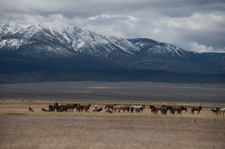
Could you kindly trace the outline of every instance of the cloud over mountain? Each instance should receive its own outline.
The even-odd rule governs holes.
[[[14,21],[22,23],[31,23],[31,24],[49,21],[60,21],[75,25],[104,35],[112,35],[127,38],[138,38],[136,37],[151,38],[163,42],[171,43],[188,50],[200,52],[225,52],[225,44],[224,40],[225,34],[225,2],[222,0],[192,0],[188,1],[184,0],[136,0],[126,1],[114,0],[110,1],[96,0],[84,0],[80,1],[76,0],[66,0],[68,1],[52,0],[47,1],[41,0],[34,0],[30,1],[26,0],[22,0],[18,3],[12,0],[2,0],[0,8],[0,23],[4,23],[10,21]]]

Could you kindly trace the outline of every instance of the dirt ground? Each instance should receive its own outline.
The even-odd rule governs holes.
[[[195,113],[193,116],[190,111],[190,107],[199,105],[195,103],[159,102],[120,102],[128,105],[137,104],[145,104],[146,106],[143,113],[107,113],[103,111],[98,113],[92,111],[95,104],[104,108],[107,103],[121,103],[118,101],[73,101],[75,102],[67,101],[61,102],[61,104],[69,103],[91,103],[92,105],[89,112],[45,112],[41,111],[41,108],[47,108],[49,103],[53,105],[54,101],[28,100],[0,100],[0,140],[1,148],[7,149],[10,148],[61,148],[99,148],[172,148],[225,148],[225,115],[214,115],[210,109],[219,106],[225,107],[225,104],[201,104],[203,108],[199,116]],[[151,104],[156,105],[160,105],[164,104],[169,105],[183,105],[188,107],[188,111],[181,114],[183,115],[171,115],[173,114],[162,115],[159,113],[155,115],[151,113],[148,107]],[[33,107],[34,112],[29,112],[28,107]]]

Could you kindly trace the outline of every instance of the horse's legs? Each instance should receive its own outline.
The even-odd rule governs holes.
[[[131,108],[131,113],[133,113],[133,108]]]
[[[182,110],[179,110],[179,114],[181,115],[182,114]]]
[[[174,116],[175,112],[174,110],[173,110],[170,111]]]
[[[219,113],[218,109],[216,112],[216,115],[220,114]]]

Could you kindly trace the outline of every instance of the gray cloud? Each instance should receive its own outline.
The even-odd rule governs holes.
[[[127,38],[138,38],[136,37],[150,38],[164,42],[175,44],[182,48],[199,52],[207,52],[220,51],[225,52],[225,4],[224,0],[144,0],[113,0],[109,1],[103,0],[68,0],[64,1],[58,0],[22,0],[18,1],[10,0],[2,0],[0,7],[0,23],[4,23],[9,21],[13,21],[23,23],[37,23],[55,21],[60,21],[75,25],[101,34],[117,36]]]

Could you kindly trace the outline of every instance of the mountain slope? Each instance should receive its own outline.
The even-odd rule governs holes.
[[[15,50],[23,55],[27,55],[35,57],[40,58],[44,56],[60,56],[66,57],[75,55],[78,53],[87,54],[97,56],[102,56],[106,57],[114,51],[124,52],[128,54],[132,54],[132,51],[136,51],[135,46],[125,39],[112,37],[108,37],[94,33],[89,31],[85,31],[79,28],[69,25],[62,23],[56,22],[51,23],[44,23],[36,25],[32,25],[25,28],[10,32],[11,31],[2,32],[0,38],[1,38],[0,47],[2,49]],[[1,30],[5,30],[4,29],[7,24],[6,24],[1,27]],[[38,55],[37,57],[37,53],[41,53]]]
[[[34,25],[23,25],[15,23],[7,23],[0,26],[0,74],[10,74],[36,72],[41,74],[45,74],[48,72],[56,72],[60,74],[67,73],[74,73],[78,72],[84,76],[95,74],[102,76],[102,77],[107,76],[118,78],[122,76],[122,80],[131,79],[149,79],[161,77],[167,78],[169,76],[180,76],[181,73],[183,77],[191,76],[192,74],[197,75],[210,75],[225,74],[225,53],[199,53],[188,51],[167,43],[160,42],[150,39],[140,38],[132,39],[128,39],[106,36],[83,30],[77,27],[63,23],[57,22],[48,22]],[[151,77],[154,73],[156,77]]]

